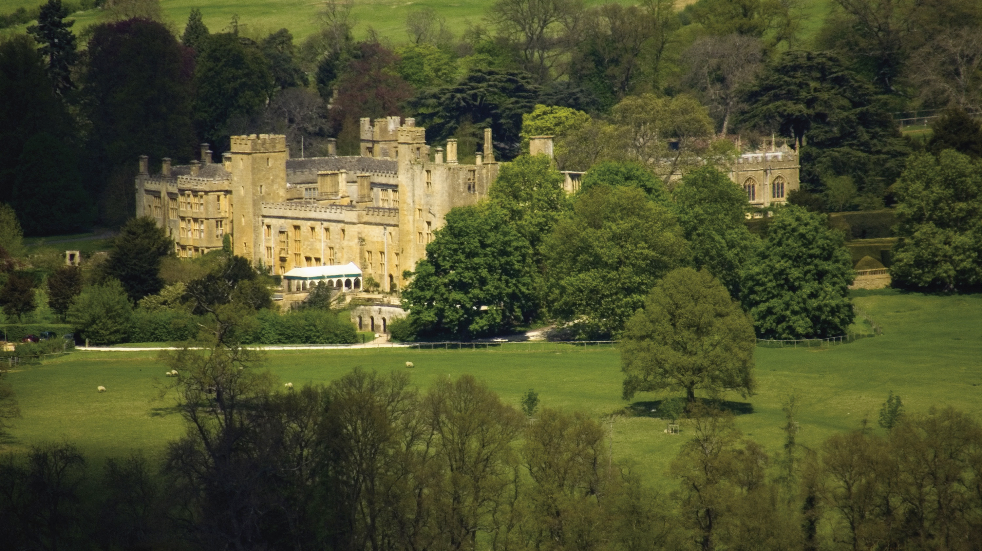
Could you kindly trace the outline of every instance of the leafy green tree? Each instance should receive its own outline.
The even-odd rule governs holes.
[[[741,276],[741,302],[754,320],[757,335],[762,338],[791,339],[832,337],[845,334],[855,315],[848,297],[848,288],[855,276],[849,251],[845,248],[842,233],[828,228],[824,215],[811,213],[799,207],[789,206],[776,214],[771,221],[765,241],[755,256],[745,267]]]
[[[201,11],[197,8],[193,8],[190,13],[181,41],[184,46],[191,48],[199,52],[202,50],[210,33],[203,21]]]
[[[591,119],[587,113],[567,107],[557,106],[550,106],[538,104],[533,111],[522,115],[522,122],[521,135],[523,152],[528,150],[529,141],[530,137],[547,135],[552,136],[556,139],[558,145],[562,143],[560,139],[565,136],[573,130],[578,129],[589,123]],[[562,158],[566,152],[556,150],[553,157]]]
[[[73,326],[75,332],[81,339],[85,339],[94,344],[114,344],[126,341],[129,331],[129,324],[132,313],[132,306],[122,285],[119,281],[112,279],[101,285],[88,286],[73,300],[66,315],[66,321]]]
[[[768,45],[772,49],[783,43],[791,47],[796,45],[797,37],[801,24],[802,14],[797,3],[778,0],[703,0],[692,5],[691,9],[687,10],[691,15],[693,21],[701,26],[705,33],[712,36],[740,35],[766,40]]]
[[[23,243],[23,232],[17,216],[13,208],[6,204],[0,204],[0,246],[10,257],[17,257],[23,255],[25,250]]]
[[[890,391],[887,399],[882,405],[878,415],[878,424],[885,429],[890,430],[899,422],[903,415],[903,405],[900,395],[895,395]]]
[[[81,293],[83,286],[83,278],[81,268],[77,266],[62,266],[47,277],[48,301],[52,309],[60,316],[65,316],[74,298]]]
[[[14,317],[20,320],[23,315],[34,310],[35,306],[34,285],[33,279],[28,276],[14,273],[9,275],[5,284],[0,290],[0,305],[7,316]]]
[[[427,128],[427,133],[437,140],[443,140],[455,137],[459,140],[468,139],[476,143],[483,128],[492,128],[496,158],[500,160],[510,160],[519,154],[523,114],[533,111],[540,90],[527,73],[494,69],[472,69],[456,84],[420,93],[409,102],[409,106],[415,113],[418,124]]]
[[[246,258],[232,255],[223,255],[218,257],[219,261],[204,275],[187,283],[184,299],[194,304],[194,313],[199,315],[208,314],[219,317],[219,323],[226,317],[231,322],[236,321],[234,312],[249,314],[262,309],[272,308],[272,294],[269,288],[270,279],[255,269]],[[222,306],[231,306],[224,310]]]
[[[163,282],[159,275],[162,259],[174,253],[174,242],[149,216],[130,220],[111,241],[108,257],[103,267],[105,275],[120,282],[131,301],[138,301],[148,295],[159,293],[163,286]]]
[[[64,21],[69,14],[67,7],[63,6],[61,0],[50,0],[41,6],[36,25],[29,26],[27,30],[41,44],[40,52],[47,60],[47,73],[57,92],[63,95],[75,88],[71,75],[72,70],[78,59],[76,37],[71,30],[75,20]]]
[[[427,256],[418,262],[411,281],[402,293],[403,307],[410,311],[410,319],[418,335],[444,335],[458,339],[497,334],[529,320],[537,305],[535,294],[531,248],[502,209],[491,206],[457,207],[447,214],[445,226],[437,231],[434,240],[426,246]]]
[[[273,91],[275,84],[266,60],[258,46],[250,40],[243,39],[236,35],[223,33],[210,35],[199,53],[194,71],[195,98],[194,109],[194,119],[199,135],[209,142],[219,147],[228,142],[229,125],[234,116],[247,117],[257,114],[266,103]]]
[[[877,100],[873,87],[843,65],[835,55],[823,52],[790,51],[783,54],[763,71],[755,83],[748,88],[744,100],[750,107],[742,115],[743,122],[768,133],[775,132],[801,143],[801,183],[810,192],[823,192],[823,177],[846,175],[852,177],[860,194],[880,198],[899,175],[909,150],[890,114]]]
[[[293,42],[293,36],[287,29],[283,28],[269,35],[261,41],[259,47],[269,66],[269,71],[277,88],[282,89],[306,86],[308,82],[307,75],[300,67],[298,63],[296,49]]]
[[[715,397],[727,390],[737,390],[743,395],[752,394],[755,388],[753,354],[756,343],[752,322],[717,279],[705,270],[696,271],[690,268],[680,268],[668,273],[645,299],[645,308],[637,312],[626,324],[621,349],[625,399],[631,399],[638,391],[683,390],[691,407],[695,402],[695,391],[700,389]]]
[[[897,208],[899,240],[894,247],[890,271],[894,286],[910,289],[955,291],[966,291],[980,288],[982,284],[982,171],[982,163],[952,150],[943,150],[938,158],[927,154],[913,155],[895,188],[899,203]]]
[[[634,187],[640,189],[652,200],[666,207],[670,204],[670,198],[663,182],[643,165],[635,161],[601,161],[590,168],[583,177],[581,183],[581,192],[599,186],[619,187],[617,186]]]
[[[698,269],[705,268],[723,284],[734,298],[740,298],[740,272],[753,256],[760,241],[746,227],[745,215],[749,207],[747,195],[724,174],[710,167],[705,167],[693,171],[683,177],[672,192],[679,223],[692,248],[694,265]]]
[[[563,187],[564,181],[563,175],[552,167],[550,159],[544,155],[529,156],[523,155],[502,166],[488,193],[490,202],[503,209],[522,237],[530,244],[538,265],[540,258],[539,247],[543,238],[550,232],[561,215],[569,209],[568,197]]]
[[[455,59],[447,52],[430,43],[423,42],[408,45],[395,49],[398,57],[395,67],[401,77],[412,86],[417,89],[423,89],[449,85],[453,83],[456,75],[457,68]]]
[[[929,151],[938,156],[944,149],[952,149],[976,159],[982,158],[982,123],[971,117],[964,109],[952,108],[947,110],[931,125],[932,135],[927,145]]]
[[[675,218],[668,209],[648,200],[642,190],[634,188],[598,186],[576,196],[572,213],[560,220],[543,244],[546,262],[546,301],[550,306],[550,313],[562,322],[575,322],[582,335],[612,335],[620,332],[626,321],[644,304],[644,298],[657,281],[671,270],[688,263],[690,258],[689,249]]]

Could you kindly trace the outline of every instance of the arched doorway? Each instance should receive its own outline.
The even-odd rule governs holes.
[[[362,316],[358,316],[358,329],[361,330],[363,329],[363,320]]]
[[[370,330],[374,332],[375,330],[375,320],[374,316],[371,316],[370,319]]]
[[[344,288],[350,290],[352,287],[352,280],[350,279],[346,279],[344,283]]]
[[[385,317],[381,318],[382,327],[382,331],[383,333],[387,333],[387,321]]]
[[[396,287],[393,274],[389,274],[388,276],[389,282],[388,288],[390,292],[395,291]]]
[[[361,282],[360,278],[355,278],[354,283],[354,289],[358,290],[359,289],[361,288]]]

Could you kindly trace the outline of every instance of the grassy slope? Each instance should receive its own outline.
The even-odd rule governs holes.
[[[233,15],[237,14],[247,36],[260,36],[284,27],[290,30],[298,42],[317,30],[317,13],[321,2],[307,0],[161,0],[161,6],[166,20],[178,34],[182,33],[191,9],[196,7],[202,11],[204,22],[212,32],[219,32],[228,26]],[[471,25],[485,25],[484,16],[490,3],[486,0],[457,0],[449,3],[433,0],[407,2],[400,0],[354,0],[353,16],[356,22],[355,35],[360,38],[365,36],[370,26],[397,45],[405,40],[404,20],[409,11],[423,7],[433,7],[446,19],[448,26],[455,34],[459,34]],[[829,0],[806,0],[802,30],[803,37],[811,37],[818,29],[828,9]],[[101,12],[96,9],[72,15],[77,22],[75,27],[77,31],[99,21]],[[0,0],[0,11],[6,13],[21,6],[28,7],[42,3],[35,0]],[[638,0],[584,0],[587,6],[599,5],[611,1],[635,5]],[[676,5],[680,8],[696,0],[677,0]]]
[[[884,329],[885,335],[829,349],[757,349],[758,394],[750,399],[755,413],[737,417],[740,428],[775,452],[781,447],[782,402],[791,391],[801,397],[801,443],[815,447],[833,432],[856,428],[864,417],[874,424],[878,410],[890,390],[900,395],[910,411],[923,411],[934,405],[952,405],[982,418],[982,403],[978,399],[982,384],[982,295],[946,297],[911,295],[885,291],[859,293],[855,299]],[[75,440],[94,460],[138,450],[161,451],[165,442],[182,434],[180,419],[169,408],[173,400],[155,401],[154,379],[163,380],[164,369],[151,353],[77,353],[69,357],[9,374],[24,413],[4,443],[16,449],[44,440]],[[599,417],[622,409],[618,355],[611,349],[575,349],[558,345],[529,352],[519,347],[502,350],[452,351],[370,350],[270,352],[269,367],[282,381],[296,384],[328,382],[356,366],[381,370],[404,370],[407,359],[415,362],[414,382],[424,388],[438,378],[473,373],[486,381],[507,401],[515,404],[529,387],[537,389],[543,406],[585,410]],[[661,475],[685,438],[663,435],[664,422],[648,417],[617,418],[613,425],[615,457],[639,465],[652,479]],[[641,395],[638,400],[657,400],[663,396]],[[96,393],[97,385],[107,386],[108,393]]]

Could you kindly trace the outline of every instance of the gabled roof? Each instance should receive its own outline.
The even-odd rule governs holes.
[[[316,266],[297,268],[292,269],[282,276],[291,280],[322,280],[345,277],[362,277],[362,270],[352,262],[343,265]]]

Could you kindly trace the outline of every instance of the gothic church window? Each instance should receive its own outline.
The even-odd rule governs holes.
[[[784,178],[780,176],[775,178],[772,184],[772,199],[783,199],[785,196],[785,185],[786,183]]]
[[[747,193],[748,199],[751,203],[752,202],[756,201],[756,192],[757,182],[752,178],[748,178],[744,183],[743,187],[745,192]]]

